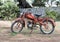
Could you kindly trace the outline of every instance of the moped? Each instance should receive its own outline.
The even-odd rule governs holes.
[[[37,28],[39,26],[40,31],[44,34],[50,34],[54,31],[55,25],[55,21],[51,18],[47,17],[43,18],[39,16],[42,16],[42,13],[41,15],[35,14],[33,14],[29,12],[26,12],[24,13],[12,23],[11,27],[11,31],[14,32],[21,32],[25,26],[26,24],[27,26],[27,28],[31,29],[31,33],[30,31],[31,34],[33,30],[33,28]],[[26,20],[27,22],[28,23],[25,22]],[[18,30],[13,30],[16,29]]]

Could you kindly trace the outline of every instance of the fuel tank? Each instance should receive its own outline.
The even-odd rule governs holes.
[[[25,16],[25,18],[33,20],[35,19],[35,16],[31,13],[26,13]]]

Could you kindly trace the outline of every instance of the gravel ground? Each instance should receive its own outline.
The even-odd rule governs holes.
[[[11,31],[9,27],[10,25],[11,27],[11,22],[9,21],[10,22],[4,21],[6,22],[1,21],[0,23],[0,42],[60,42],[60,22],[56,22],[56,26],[55,30],[52,34],[48,35],[36,32],[34,32],[31,34],[30,35],[28,31],[24,32],[22,32],[18,34],[11,33]],[[1,27],[2,26],[4,26],[2,25],[7,26],[5,28]]]

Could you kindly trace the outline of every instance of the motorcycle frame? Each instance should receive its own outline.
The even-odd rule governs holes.
[[[40,26],[41,25],[45,24],[42,22],[47,21],[47,23],[49,19],[50,20],[54,26],[55,27],[56,26],[55,21],[51,18],[45,17],[47,18],[43,18],[39,17],[41,18],[34,18],[33,22],[35,23],[39,22]],[[22,21],[25,27],[25,23],[26,25],[24,18],[25,20],[25,15],[27,14],[23,14],[23,15],[16,19],[15,21]],[[41,20],[40,21],[40,19],[41,19]]]

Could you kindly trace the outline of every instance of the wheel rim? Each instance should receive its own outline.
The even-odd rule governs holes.
[[[13,31],[17,33],[22,29],[22,24],[20,22],[16,22],[18,23],[15,23],[13,27]]]
[[[42,28],[43,32],[48,34],[49,33],[53,30],[52,24],[49,22],[48,23],[44,22],[46,25],[47,23],[46,27],[47,25],[46,29],[42,24]]]

